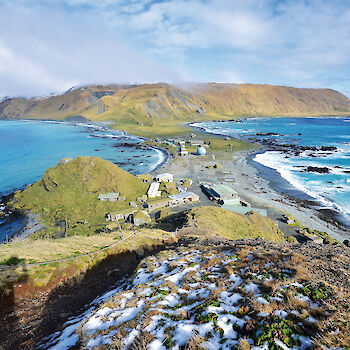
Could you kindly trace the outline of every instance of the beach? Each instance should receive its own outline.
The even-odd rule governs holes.
[[[296,234],[296,228],[282,223],[278,218],[283,214],[289,214],[300,223],[300,225],[312,229],[326,232],[332,237],[340,242],[350,238],[350,232],[338,226],[319,217],[319,213],[317,209],[309,206],[306,202],[278,192],[271,187],[269,181],[259,176],[257,169],[250,164],[250,159],[253,155],[262,150],[239,151],[220,158],[220,154],[208,152],[208,156],[202,157],[190,154],[184,157],[179,157],[168,162],[158,169],[157,172],[166,172],[173,173],[175,178],[190,178],[194,181],[190,190],[200,195],[200,205],[213,205],[204,195],[199,186],[200,182],[211,183],[226,183],[234,189],[239,195],[243,199],[251,203],[253,207],[267,209],[268,216],[275,221],[278,226],[285,235],[289,235]],[[214,163],[218,163],[223,166],[218,169],[213,168]]]

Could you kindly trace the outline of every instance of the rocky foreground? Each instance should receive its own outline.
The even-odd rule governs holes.
[[[182,238],[175,247],[143,259],[134,274],[105,299],[104,303],[92,312],[69,322],[64,330],[54,336],[46,346],[55,346],[58,350],[63,344],[82,349],[266,349],[281,349],[348,348],[350,344],[350,251],[347,247],[309,244],[295,245],[284,243],[273,243],[261,239],[232,241],[216,239],[205,240]]]

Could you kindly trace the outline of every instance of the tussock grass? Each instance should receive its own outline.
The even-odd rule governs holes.
[[[251,348],[251,347],[247,339],[242,339],[239,341],[238,350],[250,350]]]
[[[198,228],[202,228],[207,230],[209,234],[213,235],[218,234],[225,238],[232,239],[254,238],[259,237],[277,242],[281,242],[285,240],[282,232],[277,227],[271,219],[264,217],[258,213],[246,215],[237,214],[228,210],[216,207],[198,207],[191,210],[188,214],[187,221],[191,222],[192,215],[194,215],[195,224]]]
[[[103,248],[112,244],[120,239],[120,234],[102,234],[82,237],[76,236],[58,239],[33,240],[29,239],[15,241],[9,244],[1,245],[0,250],[0,263],[2,263],[10,257],[15,256],[19,259],[25,259],[24,263],[29,263],[44,262],[50,260],[60,259],[86,253]]]
[[[145,124],[137,122],[131,122],[129,121],[121,122],[118,121],[111,125],[114,129],[121,130],[125,131],[131,134],[143,137],[151,138],[164,137],[172,137],[189,136],[191,129],[185,126],[179,125],[178,122],[164,121],[153,121],[149,124]]]

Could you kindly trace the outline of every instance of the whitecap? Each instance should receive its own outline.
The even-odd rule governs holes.
[[[302,178],[293,173],[294,167],[291,163],[294,161],[290,158],[286,161],[284,153],[279,152],[275,151],[268,151],[264,153],[257,154],[253,160],[267,167],[271,168],[275,170],[287,181],[295,188],[305,193],[319,202],[322,206],[326,207],[331,208],[345,215],[350,213],[349,209],[344,207],[330,199],[324,197],[324,184],[320,183],[318,192],[315,188],[311,189],[309,183],[305,183]]]

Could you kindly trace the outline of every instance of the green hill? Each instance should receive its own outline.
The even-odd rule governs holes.
[[[79,234],[91,234],[97,232],[105,222],[105,216],[107,212],[127,208],[130,200],[134,200],[146,192],[147,186],[139,179],[110,162],[97,157],[79,157],[66,163],[62,162],[56,166],[47,170],[41,180],[28,187],[22,192],[16,192],[12,204],[13,208],[40,214],[41,220],[47,229],[42,233],[49,237],[56,236]],[[107,193],[109,192],[117,192],[126,199],[120,202],[102,202],[97,199],[99,193]]]
[[[275,242],[281,242],[285,241],[284,235],[270,218],[264,217],[258,213],[253,213],[245,215],[238,214],[218,207],[198,207],[191,210],[188,214],[187,219],[187,223],[190,223],[193,216],[194,220],[194,225],[208,234],[211,235],[219,235],[228,239],[239,239],[256,238],[258,237],[271,240]]]

